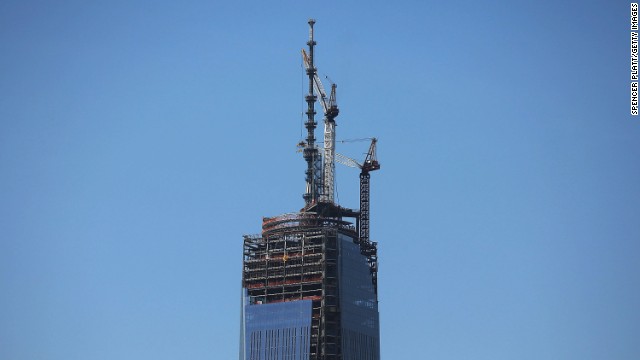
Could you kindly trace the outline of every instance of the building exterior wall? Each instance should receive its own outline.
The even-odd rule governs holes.
[[[240,360],[379,360],[379,324],[377,294],[375,279],[376,263],[374,258],[364,255],[364,249],[372,249],[357,243],[357,233],[349,223],[341,220],[311,217],[306,213],[299,216],[288,215],[264,220],[262,236],[245,236],[243,271],[243,292],[242,299]]]
[[[311,301],[307,300],[289,302],[253,305],[244,304],[244,350],[244,359],[249,360],[309,360],[311,318]]]
[[[342,342],[342,360],[379,360],[379,318],[377,296],[372,281],[371,271],[366,257],[361,254],[359,245],[354,243],[352,238],[343,235],[339,237],[340,247],[340,306],[341,310]]]

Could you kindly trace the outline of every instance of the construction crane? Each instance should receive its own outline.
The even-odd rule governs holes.
[[[370,244],[369,237],[369,210],[370,188],[370,171],[380,170],[380,165],[377,160],[376,151],[377,138],[372,138],[369,150],[363,163],[360,163],[353,159],[340,154],[336,154],[336,161],[347,166],[361,169],[360,178],[360,205],[359,228],[359,241],[361,244],[366,246]]]
[[[339,110],[336,101],[336,84],[332,83],[330,96],[328,98],[323,86],[317,74],[317,72],[313,71],[313,84],[316,91],[320,96],[319,101],[324,111],[325,122],[324,133],[323,180],[323,189],[321,199],[326,202],[334,203],[335,149],[335,118],[339,115]],[[303,64],[308,73],[313,66],[310,59],[304,49],[302,49]]]

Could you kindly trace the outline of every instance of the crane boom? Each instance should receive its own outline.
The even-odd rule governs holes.
[[[335,118],[340,113],[336,103],[336,85],[332,84],[330,97],[328,97],[320,80],[316,72],[314,72],[313,83],[314,87],[319,95],[319,101],[324,111],[325,120],[324,137],[323,176],[323,190],[321,198],[325,201],[330,203],[334,203],[334,199],[335,153]],[[304,66],[307,71],[312,67],[311,62],[304,49],[302,49],[302,54]]]
[[[328,101],[326,93],[322,84],[316,72],[314,75],[314,80],[313,84],[316,91],[320,95],[319,102],[323,108],[325,115],[329,110],[329,106],[327,102]],[[303,49],[300,51],[302,52],[303,62],[306,70],[310,69],[310,60],[305,50]]]
[[[336,162],[337,162],[349,167],[361,169],[361,165],[355,160],[351,158],[345,156],[339,153],[336,153]]]

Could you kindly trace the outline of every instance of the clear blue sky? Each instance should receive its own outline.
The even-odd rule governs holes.
[[[416,1],[248,1],[219,3],[215,1],[4,1],[0,2],[0,360],[237,359],[242,236],[260,231],[261,218],[301,208],[305,163],[295,151],[301,132],[304,81],[299,51],[308,39],[307,18],[316,17],[317,66],[338,85],[338,139],[378,136],[382,170],[372,175],[372,238],[380,243],[381,350],[384,359],[640,360],[640,117],[629,116],[629,3],[621,1],[470,1],[444,2]],[[343,206],[357,207],[357,170],[339,167],[337,177],[339,199]],[[367,143],[339,144],[339,152],[358,158],[366,149]]]

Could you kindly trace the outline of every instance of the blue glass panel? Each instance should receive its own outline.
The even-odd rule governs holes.
[[[372,276],[365,256],[361,254],[359,245],[355,244],[352,239],[341,234],[339,238],[340,244],[340,291],[342,330],[342,351],[344,360],[379,360],[379,319],[377,299],[372,281]]]
[[[308,300],[300,300],[288,302],[254,305],[246,305],[244,314],[245,324],[244,328],[245,356],[246,360],[309,360],[312,301]]]

